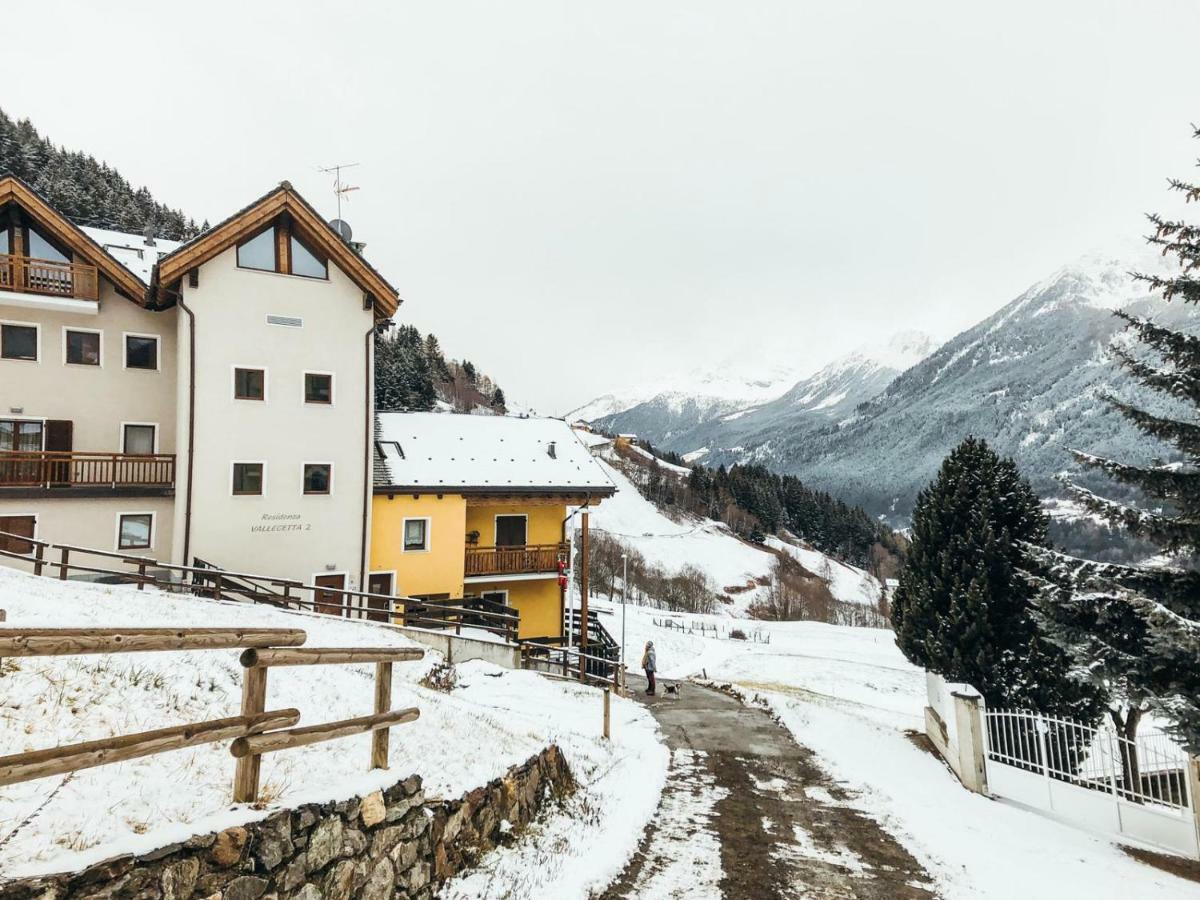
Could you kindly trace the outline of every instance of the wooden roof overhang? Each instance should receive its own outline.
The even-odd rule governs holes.
[[[0,176],[0,208],[14,202],[46,231],[49,238],[82,257],[87,264],[92,265],[109,281],[120,294],[140,305],[147,305],[148,286],[78,227],[63,216],[35,190],[16,175]]]
[[[243,240],[254,235],[282,216],[287,216],[305,240],[339,267],[363,292],[378,318],[388,318],[395,313],[401,301],[397,291],[357,252],[285,181],[275,189],[159,260],[153,275],[151,289],[160,305],[171,303],[168,295],[186,274]]]

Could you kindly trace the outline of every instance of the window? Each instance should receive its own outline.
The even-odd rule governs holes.
[[[157,370],[159,357],[159,340],[157,336],[136,335],[125,334],[125,367],[131,369]]]
[[[157,426],[152,424],[123,424],[122,442],[123,452],[127,454],[148,455],[155,453],[156,435]]]
[[[19,420],[0,420],[0,451],[35,452],[43,449],[43,423],[39,421]]]
[[[28,247],[27,255],[31,258],[52,261],[62,263],[70,263],[69,258],[55,247],[45,238],[33,228],[27,229]]]
[[[414,519],[405,519],[403,523],[403,549],[406,552],[425,551],[429,550],[429,518],[416,518]]]
[[[275,228],[269,228],[237,247],[237,263],[238,267],[268,271],[277,271]]]
[[[38,327],[34,325],[26,325],[3,323],[0,326],[0,358],[14,360],[25,360],[36,361],[38,357]]]
[[[307,495],[314,494],[327,494],[331,493],[332,465],[325,463],[305,463],[303,469],[303,493]]]
[[[65,329],[65,362],[70,365],[101,366],[101,333],[93,331],[84,331],[72,329]]]
[[[152,548],[154,513],[129,513],[118,515],[118,533],[117,550],[147,549]]]
[[[257,400],[265,400],[266,373],[264,369],[234,368],[234,399]]]
[[[237,246],[237,265],[242,268],[325,280],[329,277],[327,261],[300,236],[292,231],[292,224],[289,220],[281,219],[271,226]]]
[[[524,546],[526,543],[527,519],[526,515],[497,515],[496,520],[496,546],[503,547]]]
[[[232,494],[237,495],[263,495],[264,463],[234,463],[232,473]]]
[[[325,279],[328,275],[326,263],[319,258],[302,243],[293,233],[290,238],[291,274],[305,277]]]
[[[329,374],[307,372],[304,376],[304,402],[314,404],[331,404],[333,397],[333,376]]]

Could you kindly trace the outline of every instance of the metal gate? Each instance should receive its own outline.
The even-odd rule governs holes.
[[[1129,741],[1109,727],[1093,728],[1081,723],[1028,711],[986,710],[987,783],[990,793],[1041,810],[1085,828],[1107,832],[1194,858],[1200,858],[1194,791],[1187,753],[1163,733],[1149,732]]]

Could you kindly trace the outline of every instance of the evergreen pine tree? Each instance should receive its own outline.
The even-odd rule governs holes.
[[[1159,326],[1146,319],[1118,312],[1142,346],[1139,354],[1113,347],[1120,364],[1146,388],[1172,399],[1179,414],[1155,415],[1126,400],[1110,396],[1109,403],[1141,431],[1174,447],[1179,459],[1165,464],[1135,465],[1072,450],[1077,461],[1136,491],[1150,502],[1137,505],[1114,502],[1072,483],[1069,489],[1090,509],[1132,535],[1152,541],[1179,561],[1176,566],[1151,568],[1100,564],[1044,552],[1036,554],[1052,577],[1034,580],[1040,586],[1039,605],[1047,632],[1076,659],[1078,676],[1108,685],[1122,700],[1125,708],[1114,710],[1113,719],[1127,736],[1135,732],[1143,710],[1152,710],[1168,722],[1174,735],[1191,753],[1200,753],[1200,571],[1196,565],[1200,554],[1200,337]],[[1150,215],[1154,231],[1148,240],[1181,264],[1175,275],[1136,275],[1168,301],[1200,302],[1200,226]],[[1191,201],[1200,200],[1200,185],[1172,179],[1170,186]]]
[[[912,540],[894,599],[892,616],[899,646],[909,660],[952,681],[969,683],[981,692],[990,707],[1029,708],[1054,715],[1094,722],[1103,711],[1103,694],[1097,687],[1068,677],[1067,655],[1040,634],[1031,610],[1032,588],[1021,575],[1030,567],[1023,544],[1045,547],[1047,522],[1038,498],[1010,459],[1002,459],[981,440],[968,438],[949,454],[933,482],[919,494],[913,517]]]

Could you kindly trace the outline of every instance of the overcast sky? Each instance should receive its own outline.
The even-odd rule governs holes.
[[[1165,205],[1165,177],[1190,176],[1197,151],[1188,123],[1200,120],[1197,0],[1046,0],[995,4],[829,0],[402,2],[368,5],[330,2],[68,3],[41,0],[5,8],[5,31],[27,39],[7,42],[3,110],[27,118],[57,143],[93,153],[168,204],[215,222],[286,177],[330,217],[334,194],[318,166],[358,161],[348,176],[360,187],[342,213],[405,301],[397,318],[436,332],[449,355],[472,359],[519,402],[556,413],[617,387],[742,355],[751,360],[784,358],[805,369],[909,327],[951,337],[1066,261],[1092,248],[1137,239],[1145,211]]]

